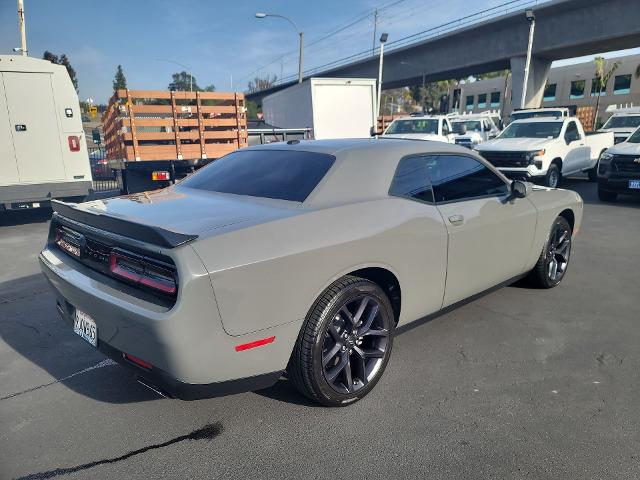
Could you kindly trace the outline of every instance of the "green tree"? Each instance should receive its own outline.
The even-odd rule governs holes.
[[[258,106],[256,102],[251,100],[247,100],[246,102],[247,114],[247,118],[250,119],[257,119],[258,113],[261,113],[261,109]]]
[[[595,71],[595,77],[593,81],[597,83],[597,96],[596,105],[594,113],[593,123],[594,129],[598,127],[596,125],[600,102],[600,98],[608,83],[611,78],[620,65],[620,62],[617,61],[609,66],[603,57],[597,57],[594,59]]]
[[[196,91],[200,90],[195,77],[184,71],[177,73],[172,74],[172,82],[168,86],[169,91]]]
[[[65,66],[75,90],[78,91],[78,82],[76,72],[71,65],[69,60],[65,53],[59,56],[52,53],[46,50],[43,55],[43,59],[50,61],[52,63]]]
[[[211,84],[205,87],[204,86],[204,91],[209,92],[215,92],[216,90],[216,89],[215,85]]]
[[[112,83],[114,91],[120,89],[126,89],[127,87],[127,83],[126,78],[123,72],[122,66],[118,64],[117,68],[116,73],[114,77],[113,83]]]

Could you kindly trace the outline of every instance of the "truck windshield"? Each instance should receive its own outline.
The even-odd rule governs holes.
[[[466,125],[466,131],[476,131],[481,132],[481,120],[470,120],[462,122],[453,122],[452,127],[453,133],[457,134],[461,134],[461,127],[463,124]]]
[[[549,117],[563,117],[563,112],[559,110],[558,111],[552,110],[546,110],[544,111],[529,111],[515,112],[511,114],[511,121],[526,119],[530,118]]]
[[[532,122],[528,123],[512,123],[503,131],[499,138],[557,138],[559,135],[562,128],[563,122]]]
[[[640,115],[636,115],[630,116],[629,115],[623,116],[612,116],[605,124],[602,128],[604,129],[615,128],[636,128],[640,126]]]
[[[385,133],[385,135],[390,134],[438,134],[438,127],[439,119],[402,119],[393,121]]]
[[[335,156],[311,152],[288,150],[241,150],[229,154],[213,162],[179,184],[185,187],[216,192],[293,201],[303,203],[334,163]]]
[[[625,141],[628,143],[632,143],[636,144],[640,143],[640,128],[639,128]]]

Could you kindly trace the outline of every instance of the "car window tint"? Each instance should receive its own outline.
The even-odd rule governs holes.
[[[580,137],[577,127],[576,123],[574,122],[570,122],[567,126],[567,128],[565,134],[565,139],[568,141],[574,141],[579,139]]]
[[[326,154],[289,150],[239,150],[213,162],[182,182],[181,185],[191,188],[233,194],[303,202],[317,185],[334,163],[335,157]]]
[[[509,193],[509,188],[503,180],[482,163],[470,157],[459,155],[435,155],[427,157],[427,169],[431,181],[435,202],[447,202],[491,195],[504,195]]]
[[[390,191],[390,195],[409,197],[426,202],[433,203],[433,195],[427,169],[428,157],[422,156],[414,156],[404,158],[400,161],[395,174]]]

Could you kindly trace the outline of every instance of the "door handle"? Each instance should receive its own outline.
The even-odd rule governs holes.
[[[448,218],[451,224],[456,226],[461,225],[464,221],[464,217],[461,215],[451,215],[453,216],[449,216]]]

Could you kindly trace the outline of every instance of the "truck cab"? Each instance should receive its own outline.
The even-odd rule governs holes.
[[[613,132],[615,144],[621,143],[627,140],[632,133],[640,126],[640,108],[636,107],[632,107],[630,108],[622,108],[613,110],[613,114],[605,123],[599,131],[602,132]]]
[[[402,138],[423,140],[438,141],[446,143],[455,143],[455,138],[449,118],[444,115],[420,115],[395,119],[387,128],[382,135],[383,138]]]
[[[601,201],[612,201],[616,199],[619,194],[623,194],[640,195],[640,126],[629,137],[626,141],[617,144],[604,152],[599,159],[597,175],[598,185],[598,195]]]
[[[562,177],[582,172],[588,173],[591,181],[596,181],[596,165],[601,154],[608,148],[613,146],[613,132],[586,135],[580,120],[574,117],[538,117],[513,121],[496,139],[475,146],[475,150],[509,177],[537,181],[553,188],[559,186]]]
[[[494,122],[493,118],[488,115],[463,115],[452,119],[452,127],[455,138],[455,143],[468,148],[472,148],[476,145],[494,138],[500,133],[500,129]]]
[[[78,97],[65,67],[44,60],[14,55],[0,55],[0,210],[25,209],[47,206],[51,200],[56,198],[78,200],[85,197],[92,185],[92,180]]]

